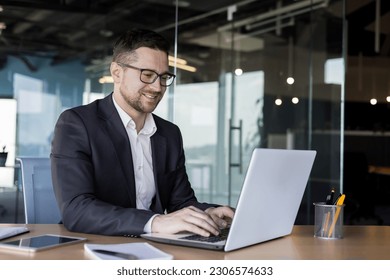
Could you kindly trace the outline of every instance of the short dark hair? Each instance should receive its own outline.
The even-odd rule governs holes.
[[[155,32],[150,30],[134,28],[122,34],[117,40],[114,45],[113,50],[113,61],[118,62],[123,61],[124,56],[128,57],[130,55],[137,49],[141,47],[145,47],[166,52],[168,56],[169,52],[170,44],[166,38],[159,34]]]

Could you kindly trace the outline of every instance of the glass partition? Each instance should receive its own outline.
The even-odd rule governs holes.
[[[191,1],[175,1],[175,5],[161,1],[146,1],[132,2],[119,11],[113,12],[118,16],[126,15],[121,28],[136,26],[152,29],[161,33],[173,43],[171,66],[177,75],[176,83],[170,87],[155,113],[176,123],[183,133],[188,174],[199,200],[235,206],[253,149],[257,147],[299,149],[315,149],[318,153],[298,217],[297,223],[312,223],[312,202],[323,200],[332,186],[342,192],[344,99],[345,29],[344,0],[303,0],[257,1],[253,0],[235,1]],[[12,57],[8,61],[7,67],[0,71],[0,96],[18,99],[17,156],[47,156],[50,151],[51,133],[58,116],[65,109],[87,103],[111,93],[112,84],[100,78],[107,75],[111,57],[107,49],[100,49],[96,58],[86,65],[81,57],[58,65],[51,65],[46,58],[30,58],[35,65],[39,65],[38,71],[30,71],[18,60]],[[107,22],[105,31],[111,26]]]
[[[187,158],[187,167],[189,175],[198,196],[216,203],[228,204],[235,207],[252,151],[255,147],[301,149],[315,149],[318,153],[297,221],[304,224],[312,222],[312,202],[323,200],[333,186],[337,192],[342,191],[341,178],[343,113],[342,108],[343,95],[344,55],[342,46],[343,36],[343,1],[242,1],[229,6],[222,6],[214,13],[205,13],[186,19],[198,27],[196,32],[187,32],[188,25],[178,23],[177,56],[196,68],[195,73],[177,69],[179,75],[174,93],[175,122],[182,128]]]

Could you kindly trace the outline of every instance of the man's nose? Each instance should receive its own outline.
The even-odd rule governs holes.
[[[161,81],[160,79],[162,78],[158,77],[154,82],[149,85],[156,91],[160,91],[159,92],[161,91],[163,86],[161,86]]]

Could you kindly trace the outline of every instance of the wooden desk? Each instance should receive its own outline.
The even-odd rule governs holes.
[[[246,260],[254,259],[285,260],[293,259],[300,260],[320,259],[331,260],[339,259],[362,260],[390,260],[390,226],[345,226],[345,238],[340,240],[324,240],[313,237],[313,226],[295,226],[292,235],[260,244],[227,253],[214,251],[148,242],[164,251],[173,255],[174,259],[199,260],[221,260],[225,259]],[[81,243],[43,251],[32,254],[0,249],[0,259],[7,260],[28,259],[53,260],[75,260],[90,259],[84,252],[83,243]],[[145,240],[140,238],[112,237],[98,235],[82,234],[67,231],[62,225],[27,225],[31,232],[8,240],[48,233],[87,237],[89,243],[100,243],[105,244],[114,243],[145,242]],[[0,227],[9,226],[13,226],[10,224],[0,224]]]

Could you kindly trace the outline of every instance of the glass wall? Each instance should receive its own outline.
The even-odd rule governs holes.
[[[274,6],[268,1],[244,1],[227,7],[200,19],[193,17],[193,24],[208,27],[196,33],[188,34],[178,21],[178,57],[187,60],[198,68],[194,74],[178,69],[179,77],[174,93],[175,121],[183,131],[189,175],[199,197],[214,202],[235,206],[254,147],[300,149],[315,149],[318,153],[297,222],[302,223],[311,223],[312,203],[323,199],[333,186],[337,192],[342,191],[341,179],[342,145],[342,111],[344,66],[342,1],[291,1],[274,1]],[[335,14],[327,11],[336,7],[340,8]],[[338,40],[338,46],[334,45],[332,40]],[[182,43],[190,41],[192,45]],[[328,36],[331,32],[332,41]]]
[[[344,149],[344,125],[345,91],[344,79],[346,57],[347,30],[344,0],[272,1],[230,1],[192,1],[176,1],[176,6],[153,1],[137,4],[138,8],[146,7],[153,11],[154,20],[142,27],[154,29],[172,41],[172,70],[178,75],[175,84],[170,87],[155,113],[176,123],[181,129],[184,140],[188,173],[199,200],[235,206],[237,201],[252,151],[255,147],[317,150],[317,156],[296,223],[312,224],[312,202],[323,200],[332,187],[338,192],[343,191]],[[6,67],[0,70],[0,97],[17,100],[16,156],[49,156],[53,129],[58,116],[65,109],[87,103],[111,93],[112,83],[102,83],[101,77],[107,75],[110,59],[108,55],[88,66],[78,59],[54,66],[44,58],[28,57],[30,63],[24,63],[19,59],[10,57]],[[164,24],[159,24],[159,19],[168,10],[172,16],[164,19]],[[39,67],[31,69],[31,64]]]
[[[1,86],[0,97],[15,99],[17,104],[17,122],[16,145],[16,156],[37,156],[48,157],[50,153],[50,146],[55,123],[60,113],[67,108],[80,105],[82,101],[82,95],[84,91],[85,76],[84,67],[80,62],[63,64],[59,66],[51,66],[48,59],[28,57],[30,63],[39,65],[36,71],[32,71],[23,63],[19,59],[10,57],[7,64],[7,68],[0,72]]]

